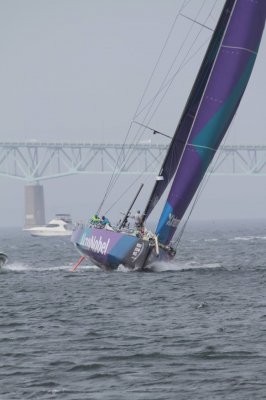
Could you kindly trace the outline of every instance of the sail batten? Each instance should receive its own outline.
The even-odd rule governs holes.
[[[248,48],[238,47],[240,46],[234,46],[224,45],[220,47],[225,48],[237,50],[241,50],[249,52],[255,54],[256,56],[258,52]]]
[[[213,151],[215,151],[218,149],[210,147],[209,146],[199,145],[191,143],[188,143],[187,146],[192,148],[205,149]]]
[[[212,41],[216,42],[216,35],[221,27],[221,20],[224,30],[221,41],[216,48],[216,55],[211,67],[208,71],[208,76],[205,81],[205,88],[198,87],[196,91],[201,89],[201,93],[194,119],[187,136],[187,141],[180,158],[177,162],[178,166],[168,197],[156,230],[160,243],[169,244],[176,230],[178,224],[170,222],[181,220],[198,188],[210,163],[214,156],[235,114],[247,85],[255,62],[264,27],[266,15],[266,0],[260,0],[251,3],[245,0],[235,0],[234,2],[229,0],[225,4],[222,14],[225,18],[221,17],[214,34]],[[210,49],[204,57],[208,59]]]

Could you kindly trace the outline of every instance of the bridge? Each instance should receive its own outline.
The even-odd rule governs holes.
[[[81,142],[73,143],[67,142],[57,143],[31,141],[27,142],[0,142],[0,176],[25,181],[25,226],[31,226],[45,224],[43,186],[39,183],[45,180],[58,178],[75,174],[111,174],[115,170],[123,174],[156,174],[166,152],[168,146],[163,144],[142,143],[135,145],[131,144],[95,143]],[[208,172],[217,175],[266,175],[266,146],[257,145],[257,146],[242,145],[236,146],[227,145],[221,146]]]
[[[156,174],[166,152],[168,145],[147,143],[134,145],[130,144],[94,143],[71,143],[67,142],[57,143],[34,142],[21,143],[7,142],[0,142],[0,176],[18,179],[30,183],[35,183],[49,179],[59,178],[64,176],[76,174],[112,174],[116,167],[123,174]],[[217,153],[217,161],[213,163],[209,172],[218,175],[266,175],[266,146],[259,146],[241,145],[237,146],[227,145],[220,147]],[[130,158],[126,156],[130,150]]]

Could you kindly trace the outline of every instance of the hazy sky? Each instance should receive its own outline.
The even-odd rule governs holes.
[[[1,54],[0,73],[0,141],[74,141],[121,142],[127,130],[170,28],[183,0],[4,0],[0,0],[0,50]],[[194,218],[217,218],[266,217],[266,192],[265,177],[212,177],[194,213]],[[251,79],[226,142],[236,144],[266,144],[265,92],[266,82],[265,66],[266,34],[264,34],[260,50]],[[50,181],[44,183],[47,220],[58,212],[71,212],[74,218],[83,218],[95,211],[108,178],[99,176],[95,178],[89,176],[73,177]],[[180,80],[173,84],[167,99],[163,102],[160,113],[153,120],[151,125],[171,135],[176,126],[200,59],[204,53],[200,52],[180,73]],[[23,182],[0,177],[1,189],[0,226],[22,226],[24,222],[24,195]],[[182,40],[185,21],[179,18],[180,28],[175,28],[165,56],[165,64],[175,56],[177,44]],[[184,12],[194,18],[199,5],[198,0],[192,0]],[[225,1],[217,0],[217,5],[207,22],[210,27],[215,25],[215,17]],[[204,21],[206,14],[205,8],[197,19]],[[203,42],[209,34],[209,30],[202,34]],[[207,0],[208,5],[214,4],[215,0]]]

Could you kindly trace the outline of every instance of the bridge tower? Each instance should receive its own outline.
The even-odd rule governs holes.
[[[44,190],[42,184],[41,186],[38,182],[33,184],[27,184],[25,187],[25,227],[28,228],[36,226],[45,225],[45,219],[44,196]]]

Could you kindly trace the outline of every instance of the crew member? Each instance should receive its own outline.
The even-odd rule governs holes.
[[[140,211],[139,209],[133,218],[135,219],[135,226],[137,229],[141,229],[143,226],[143,216],[140,212]]]
[[[100,223],[101,221],[101,220],[97,214],[94,214],[90,220],[91,224],[96,225]]]
[[[108,218],[104,216],[102,216],[101,223],[103,226],[109,225],[110,226],[111,226],[110,222]]]

